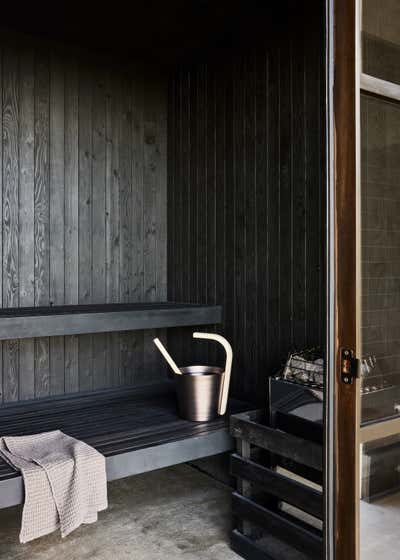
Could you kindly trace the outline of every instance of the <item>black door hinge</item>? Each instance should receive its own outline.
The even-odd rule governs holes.
[[[349,385],[353,384],[353,381],[359,377],[359,360],[355,357],[355,353],[352,349],[342,348],[341,351],[341,372],[342,382]]]

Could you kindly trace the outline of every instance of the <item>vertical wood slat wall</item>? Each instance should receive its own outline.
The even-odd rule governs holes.
[[[166,181],[166,81],[157,68],[152,72],[99,57],[19,37],[14,40],[9,36],[0,43],[0,131],[0,210],[2,217],[0,232],[0,249],[2,256],[0,271],[0,305],[7,307],[87,303],[150,301],[166,299],[166,218],[167,214]],[[154,381],[163,371],[151,346],[151,332],[60,337],[5,342],[1,345],[0,402],[6,402],[117,385]]]
[[[290,350],[317,345],[324,347],[325,297],[324,264],[324,168],[323,55],[322,16],[312,2],[315,22],[303,29],[301,22],[308,18],[294,16],[290,25],[265,30],[267,43],[250,50],[245,48],[235,55],[218,57],[218,53],[209,61],[180,70],[170,84],[168,141],[169,145],[168,204],[168,293],[170,299],[223,304],[225,320],[221,331],[233,342],[234,354],[233,394],[264,403],[267,397],[267,378],[280,367]],[[181,363],[208,361],[212,363],[218,358],[213,350],[204,351],[199,342],[191,343],[189,331],[169,334],[169,342]]]

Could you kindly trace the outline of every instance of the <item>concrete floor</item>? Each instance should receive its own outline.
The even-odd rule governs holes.
[[[56,533],[25,545],[18,544],[21,511],[19,507],[0,511],[0,560],[122,560],[126,559],[145,560],[240,560],[229,548],[230,514],[230,489],[185,464],[175,467],[145,474],[109,484],[109,510],[100,514],[97,524],[83,526],[64,540]],[[372,504],[361,502],[361,560],[375,560],[379,558],[400,559],[399,537],[400,525],[400,493],[387,497]]]
[[[109,484],[109,510],[100,514],[97,524],[82,526],[64,540],[56,533],[24,545],[19,544],[18,539],[21,511],[20,507],[0,511],[0,560],[133,560],[177,560],[181,558],[187,560],[240,560],[229,548],[230,514],[230,492],[228,488],[185,464],[176,467],[133,477]]]
[[[390,558],[391,560],[400,559],[400,493],[396,493],[388,496],[371,504],[361,501],[360,520],[360,541],[361,553],[360,560],[373,560]]]

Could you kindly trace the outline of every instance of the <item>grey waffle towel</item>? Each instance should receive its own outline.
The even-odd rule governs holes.
[[[35,435],[0,438],[0,453],[8,462],[22,473],[25,489],[25,499],[20,536],[20,542],[24,543],[54,531],[60,526],[62,538],[66,536],[83,523],[94,523],[97,519],[97,513],[107,508],[107,490],[105,458],[92,447],[59,431],[53,431]]]

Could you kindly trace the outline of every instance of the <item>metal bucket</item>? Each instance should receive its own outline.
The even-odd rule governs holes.
[[[224,369],[217,367],[199,365],[180,368],[182,375],[174,375],[177,390],[178,404],[180,415],[185,419],[192,421],[208,421],[218,417],[224,374]]]
[[[200,333],[194,332],[192,338],[218,341],[222,345],[226,353],[225,369],[209,366],[200,366],[178,367],[175,362],[159,339],[153,339],[156,345],[173,371],[176,384],[179,409],[180,414],[184,419],[201,422],[211,420],[226,413],[233,355],[232,348],[228,341],[220,335],[209,333]]]

